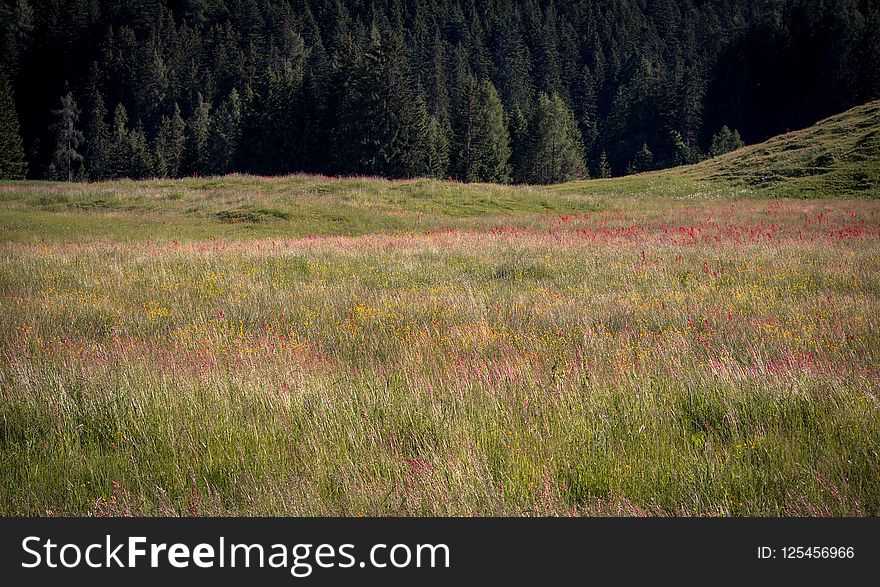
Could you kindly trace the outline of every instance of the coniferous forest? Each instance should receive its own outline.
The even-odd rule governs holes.
[[[812,123],[825,116],[880,96],[880,5],[874,0],[377,0],[2,0],[0,7],[0,176],[81,180],[207,175],[240,172],[270,175],[298,172],[396,177],[432,176],[467,181],[553,183],[580,177],[605,177],[685,164]]]

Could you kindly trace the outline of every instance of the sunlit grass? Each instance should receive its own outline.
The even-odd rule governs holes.
[[[326,179],[294,177],[277,180],[237,177],[227,179],[64,186],[27,184],[5,192],[3,226],[18,222],[0,249],[0,514],[403,514],[877,515],[880,511],[880,318],[880,203],[868,200],[687,200],[663,198],[581,199],[536,189],[344,180],[344,188],[320,193]],[[302,210],[342,210],[349,204],[359,229],[334,231]],[[215,213],[223,210],[277,210],[232,223]],[[420,212],[418,188],[442,192]],[[109,201],[110,211],[70,203]],[[483,202],[458,201],[483,189]]]

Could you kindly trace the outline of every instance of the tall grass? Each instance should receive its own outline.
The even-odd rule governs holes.
[[[198,238],[102,239],[67,234],[0,244],[0,514],[571,515],[877,515],[880,511],[880,317],[880,202],[781,201],[691,202],[647,199],[632,211],[532,212],[438,231],[296,238],[204,239],[225,229],[218,218],[203,217]]]

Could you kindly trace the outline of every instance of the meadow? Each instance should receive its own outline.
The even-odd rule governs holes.
[[[563,190],[297,176],[100,184],[10,184],[4,189],[0,279],[0,514],[29,515],[877,515],[880,511],[880,323],[880,200],[731,199],[574,195]],[[337,211],[337,220],[302,212],[304,206]],[[423,209],[422,191],[440,193]]]
[[[807,516],[880,515],[880,198],[880,104],[875,102],[791,134],[689,167],[628,177],[537,187],[305,176],[266,178],[249,176],[93,183],[7,182],[0,184],[0,515],[615,515]]]

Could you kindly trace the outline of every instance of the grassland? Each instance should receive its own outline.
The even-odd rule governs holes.
[[[246,177],[90,184],[6,183],[0,191],[0,514],[47,515],[389,515],[879,515],[880,507],[880,201],[876,196],[878,108],[874,103],[803,131],[688,168],[633,177],[540,188],[297,176],[271,179]],[[821,149],[834,153],[825,166],[801,166]],[[847,129],[813,147],[816,134],[843,124]]]

